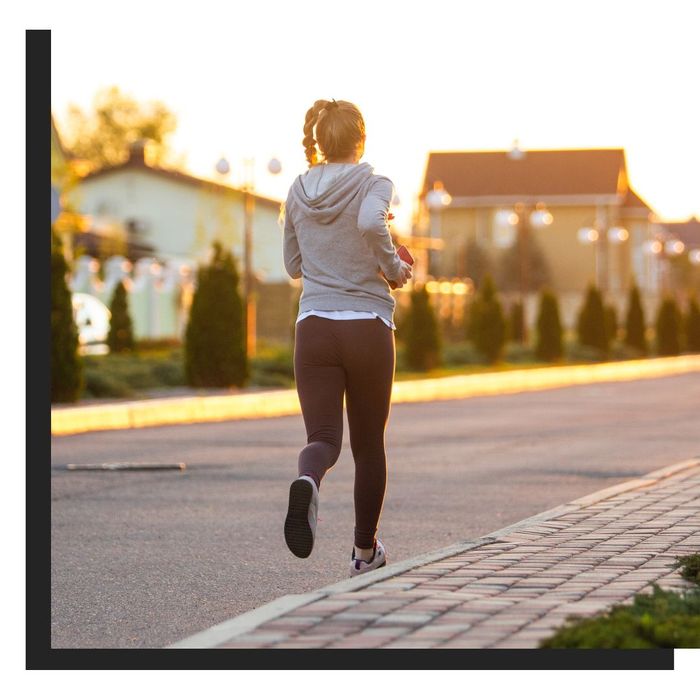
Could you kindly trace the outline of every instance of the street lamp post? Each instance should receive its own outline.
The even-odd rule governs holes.
[[[663,297],[671,290],[671,276],[670,259],[677,258],[685,252],[686,248],[685,244],[680,240],[661,235],[647,242],[644,249],[647,254],[652,256],[660,262],[660,290]],[[700,265],[700,249],[688,250],[688,258],[691,264],[695,266]]]
[[[594,245],[595,261],[595,273],[596,283],[603,294],[607,292],[609,285],[609,245],[618,246],[630,238],[627,230],[619,226],[614,226],[605,230],[605,226],[597,223],[593,226],[585,226],[580,228],[577,233],[579,242],[584,245]]]
[[[511,232],[507,238],[501,239],[498,245],[508,248],[517,244],[519,277],[518,284],[520,301],[523,311],[524,317],[527,318],[526,305],[530,287],[530,259],[529,252],[531,229],[547,227],[553,223],[553,216],[547,209],[543,202],[537,202],[534,207],[523,202],[517,202],[512,210],[502,210],[496,214],[501,217],[503,223],[516,232],[514,237]],[[527,342],[527,323],[523,323],[523,340]]]
[[[437,181],[433,184],[433,188],[425,195],[425,202],[431,214],[431,225],[429,233],[431,239],[436,241],[441,239],[442,229],[442,210],[450,204],[452,200],[451,196],[447,191],[441,181]],[[434,272],[432,263],[434,262],[434,256],[428,251],[428,272]]]
[[[256,350],[256,323],[257,319],[255,277],[253,270],[253,222],[255,209],[254,190],[254,158],[244,159],[244,179],[241,187],[244,201],[244,264],[243,276],[244,304],[245,312],[244,316],[246,347],[247,357],[254,357]],[[230,172],[230,166],[228,160],[222,157],[216,164],[216,171],[225,178]],[[268,162],[268,171],[274,175],[279,174],[282,169],[281,163],[276,157]]]

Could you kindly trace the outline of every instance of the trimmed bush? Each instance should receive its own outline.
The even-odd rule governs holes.
[[[700,352],[700,305],[695,297],[690,297],[688,304],[688,310],[685,319],[685,327],[686,349],[690,352]]]
[[[511,304],[508,319],[508,339],[514,342],[523,343],[525,339],[524,312],[522,303],[520,301],[516,301]]]
[[[468,337],[473,342],[476,349],[489,363],[494,364],[501,358],[506,338],[506,323],[502,307],[491,275],[485,275],[483,283],[471,305],[469,316]]]
[[[624,341],[625,345],[637,350],[643,355],[648,354],[648,347],[646,337],[646,325],[638,287],[634,283],[630,290],[628,303],[628,307],[625,322],[625,330]]]
[[[543,290],[541,294],[539,312],[537,322],[537,340],[535,352],[537,358],[549,362],[560,359],[563,354],[562,329],[557,298],[551,290]]]
[[[661,356],[678,355],[681,349],[681,316],[676,300],[670,297],[666,297],[662,302],[659,308],[656,321],[656,346],[657,354]]]
[[[213,256],[210,264],[199,268],[196,288],[185,335],[185,376],[189,385],[195,387],[216,387],[243,386],[249,377],[249,371],[245,335],[243,303],[238,290],[239,277],[232,254],[222,248],[219,242],[213,244]]]
[[[116,286],[111,299],[110,308],[111,315],[110,324],[107,342],[110,351],[116,353],[132,351],[134,347],[133,327],[128,308],[127,291],[121,279]]]
[[[68,269],[59,238],[52,233],[51,270],[51,402],[77,402],[84,386],[83,364],[78,352],[79,340],[77,327],[73,316],[72,297],[66,281]]]
[[[429,295],[425,286],[411,290],[410,296],[410,307],[403,320],[403,337],[405,341],[405,360],[408,367],[415,371],[427,371],[441,364],[441,351],[442,345],[437,320],[429,299]]]
[[[609,340],[606,327],[605,315],[601,293],[596,286],[591,284],[588,288],[584,304],[579,313],[577,324],[578,341],[580,345],[592,347],[598,350],[602,358],[606,358],[609,350]]]
[[[617,338],[618,332],[618,317],[616,308],[610,304],[606,304],[604,308],[605,323],[606,333],[608,340],[609,347],[613,345]]]

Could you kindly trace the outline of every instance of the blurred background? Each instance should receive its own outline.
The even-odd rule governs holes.
[[[110,9],[110,22],[97,31],[64,25],[52,32],[52,232],[55,285],[66,283],[53,314],[69,351],[56,348],[55,375],[55,402],[292,385],[293,328],[301,285],[284,272],[279,212],[291,183],[307,167],[301,142],[305,113],[317,99],[344,99],[358,105],[368,126],[364,160],[396,184],[391,230],[396,244],[406,244],[416,260],[413,283],[393,293],[397,302],[398,378],[542,364],[588,362],[697,351],[700,280],[700,147],[693,104],[697,97],[695,14],[693,3],[665,2],[662,14],[647,4],[591,2],[579,5],[534,1],[430,5],[261,2],[228,8],[203,2],[197,23],[129,3]],[[206,373],[197,368],[212,361],[197,347],[220,348],[220,365],[240,369]],[[223,305],[230,305],[229,328],[214,329]]]

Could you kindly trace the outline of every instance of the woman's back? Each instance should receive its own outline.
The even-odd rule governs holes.
[[[370,164],[331,163],[314,166],[297,178],[290,189],[285,208],[285,234],[284,257],[287,270],[292,277],[303,277],[303,291],[299,307],[300,313],[313,309],[370,311],[389,318],[394,314],[395,302],[381,271],[390,279],[397,279],[400,268],[400,261],[393,246],[387,225],[387,214],[394,192],[391,181],[374,173]]]

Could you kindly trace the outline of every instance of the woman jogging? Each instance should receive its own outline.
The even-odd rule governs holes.
[[[354,576],[386,565],[386,552],[376,534],[386,488],[386,457],[384,443],[395,366],[394,315],[395,304],[387,279],[400,288],[411,278],[412,267],[397,256],[386,222],[395,187],[388,178],[374,174],[371,165],[358,162],[364,153],[365,125],[359,109],[351,102],[318,100],[306,114],[303,143],[310,168],[292,184],[284,208],[284,263],[289,276],[304,280],[295,333],[294,368],[297,389],[307,434],[307,444],[298,456],[298,478],[291,484],[284,533],[288,548],[300,559],[311,555],[316,531],[319,487],[326,472],[337,462],[342,444],[344,394],[346,399],[351,448],[355,464],[355,525],[350,574]],[[317,144],[323,159],[318,162]]]

